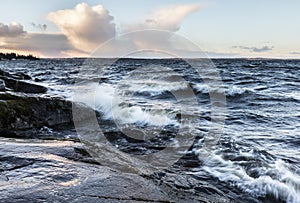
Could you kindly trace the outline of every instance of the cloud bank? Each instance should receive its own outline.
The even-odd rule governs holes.
[[[88,52],[92,51],[99,46],[99,44],[115,36],[115,25],[113,22],[113,18],[105,8],[101,5],[90,7],[86,3],[82,3],[77,5],[73,9],[61,10],[49,13],[47,18],[58,26],[64,35],[66,35],[72,45],[77,48]]]
[[[237,48],[245,50],[248,50],[252,52],[258,52],[256,53],[261,52],[265,52],[273,50],[274,47],[272,46],[254,47],[240,46],[233,46],[233,48]]]
[[[14,22],[13,22],[8,25],[6,25],[2,23],[0,23],[0,37],[15,37],[25,33],[24,29],[23,31],[23,26],[21,24]]]
[[[300,52],[297,52],[293,51],[295,52],[291,52],[288,54],[295,55],[300,55]]]
[[[28,52],[38,56],[45,57],[70,57],[73,53],[84,55],[82,54],[87,54],[73,47],[69,42],[66,36],[62,34],[54,34],[32,33],[27,33],[18,37],[0,38],[0,49],[6,51],[14,51],[23,53]]]

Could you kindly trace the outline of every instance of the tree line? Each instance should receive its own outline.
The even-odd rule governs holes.
[[[13,60],[20,59],[33,60],[37,60],[40,59],[36,57],[31,54],[27,55],[23,55],[14,53],[0,53],[0,60]]]

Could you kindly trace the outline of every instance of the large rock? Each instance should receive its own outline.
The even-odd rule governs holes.
[[[24,129],[36,127],[47,126],[52,126],[60,124],[67,124],[71,123],[72,119],[71,106],[71,102],[55,98],[46,98],[25,96],[13,95],[7,93],[4,95],[0,95],[1,102],[0,103],[0,128],[11,129]]]
[[[11,89],[17,92],[32,93],[45,93],[47,92],[47,88],[36,84],[33,84],[29,82],[21,81],[23,80],[27,80],[31,79],[31,77],[23,73],[19,73],[11,74],[4,71],[0,70],[0,79],[4,81],[6,87]]]
[[[106,167],[96,164],[87,163],[78,152],[73,148],[79,148],[81,144],[68,141],[39,141],[13,140],[0,138],[1,149],[0,154],[0,203],[15,202],[46,202],[85,203],[89,202],[102,203],[137,202],[182,202],[223,203],[236,202],[231,200],[212,186],[203,181],[197,180],[185,175],[167,174],[160,181],[156,181],[155,177],[144,177],[138,174],[131,174],[118,172]]]
[[[72,106],[72,102],[59,98],[49,98],[29,96],[25,94],[24,95],[9,93],[0,93],[0,132],[1,136],[11,137],[21,133],[19,132],[30,130],[30,134],[35,129],[39,129],[44,126],[50,127],[62,125],[73,126]],[[86,119],[90,114],[93,110],[81,104],[77,104],[82,111],[81,119]]]
[[[21,72],[13,73],[9,73],[2,70],[0,70],[0,76],[3,76],[19,80],[28,80],[33,79],[28,75],[26,74]]]
[[[32,93],[45,93],[47,92],[47,88],[42,86],[26,82],[13,79],[9,78],[2,78],[5,82],[6,87],[11,89],[17,92]]]

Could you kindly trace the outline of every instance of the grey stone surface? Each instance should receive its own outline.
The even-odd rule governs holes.
[[[87,160],[91,158],[81,153],[82,145],[71,141],[54,141],[28,140],[0,138],[1,151],[0,154],[0,202],[69,202],[79,203],[96,202],[105,202],[109,203],[120,202],[229,202],[229,200],[220,192],[208,185],[198,183],[184,175],[166,174],[161,180],[157,180],[153,177],[144,177],[140,174],[133,174],[121,173]],[[197,185],[199,187],[210,188],[210,192],[203,192],[194,190]]]

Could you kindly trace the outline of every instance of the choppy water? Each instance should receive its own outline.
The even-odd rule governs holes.
[[[50,60],[44,59],[39,61],[0,61],[0,68],[12,72],[23,72],[29,74],[37,83],[49,87],[49,95],[58,95],[72,100],[76,79],[81,81],[77,87],[82,91],[80,101],[92,106],[103,115],[104,119],[113,120],[116,125],[101,126],[105,128],[125,128],[129,126],[137,128],[140,132],[144,130],[143,136],[156,129],[161,129],[167,126],[171,131],[170,140],[163,140],[175,142],[178,128],[182,128],[185,133],[195,134],[196,141],[188,153],[193,153],[200,157],[198,166],[187,168],[186,172],[210,182],[215,185],[234,199],[247,195],[254,198],[249,202],[300,202],[300,70],[300,61],[294,60],[257,60],[225,59],[213,60],[214,65],[219,72],[223,81],[226,98],[226,118],[223,132],[218,143],[210,153],[205,162],[200,161],[203,154],[202,145],[211,123],[210,119],[212,108],[210,94],[217,93],[221,89],[207,84],[211,76],[210,71],[201,61],[193,60],[189,64],[202,69],[201,76],[184,61],[172,59],[156,60],[143,60],[123,59],[115,62],[103,59],[66,59]],[[133,146],[122,140],[115,143],[121,150],[126,151],[127,144],[131,147],[127,152],[134,148],[140,153],[148,153],[149,149],[143,145]],[[190,88],[193,90],[194,98],[189,95],[177,99],[176,95]],[[179,116],[191,118],[187,126],[183,126]],[[193,103],[195,97],[197,106]]]

